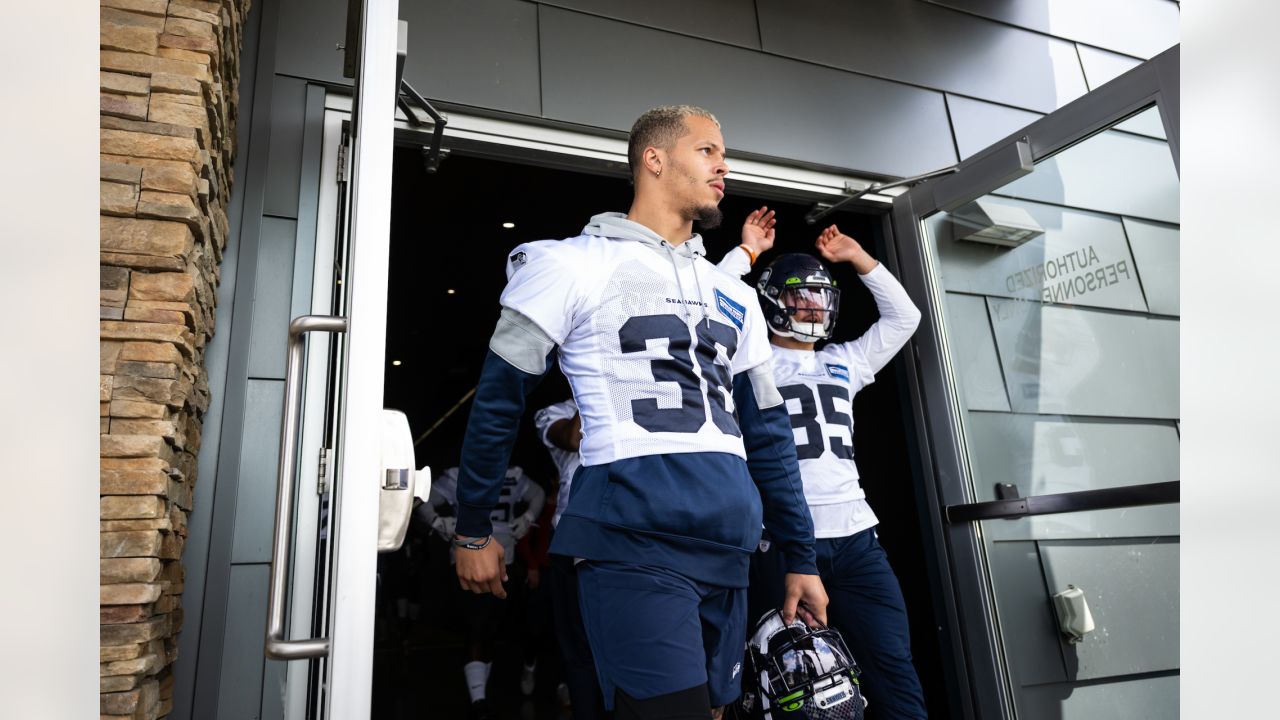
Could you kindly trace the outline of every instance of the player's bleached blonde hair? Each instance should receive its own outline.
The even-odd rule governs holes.
[[[689,131],[684,119],[692,115],[709,119],[719,127],[720,123],[712,113],[700,107],[689,105],[668,105],[653,108],[642,114],[635,122],[630,132],[628,146],[628,161],[634,178],[643,166],[642,154],[647,147],[657,147],[668,150],[677,140]]]

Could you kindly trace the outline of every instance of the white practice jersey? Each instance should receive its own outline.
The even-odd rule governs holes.
[[[578,411],[577,406],[571,398],[541,409],[535,415],[534,420],[537,431],[541,440],[546,447],[559,472],[559,488],[557,494],[557,503],[552,522],[555,527],[568,503],[573,475],[581,464],[581,457],[579,453],[562,449],[548,439],[548,430],[558,421],[571,419]]]
[[[515,557],[515,542],[510,522],[520,514],[517,510],[517,505],[529,501],[530,487],[534,483],[519,466],[510,466],[507,471],[503,483],[498,504],[494,508],[490,516],[493,527],[492,534],[504,547],[506,564],[511,564]],[[456,511],[457,503],[456,495],[458,472],[457,466],[445,470],[432,482],[431,499],[444,501]]]
[[[684,247],[673,249],[586,235],[559,241],[538,241],[519,246],[508,256],[508,283],[500,303],[530,319],[559,346],[560,368],[569,380],[582,417],[581,460],[587,467],[640,456],[694,452],[724,452],[746,458],[734,411],[733,376],[770,360],[765,323],[753,290],[700,257],[687,258]]]
[[[815,352],[774,347],[773,366],[775,381],[791,417],[804,490],[818,538],[844,537],[872,527],[878,522],[861,489],[853,448],[853,398],[860,389],[874,382],[874,377],[907,342],[919,321],[920,313],[899,283],[881,264],[860,279],[873,293],[881,318],[864,334],[853,342],[830,344]]]

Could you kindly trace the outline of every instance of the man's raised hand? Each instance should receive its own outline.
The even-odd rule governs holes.
[[[749,214],[744,222],[741,234],[741,242],[752,250],[757,258],[762,254],[773,247],[775,240],[775,212],[765,206]]]
[[[852,263],[859,274],[866,274],[875,268],[878,263],[862,247],[855,239],[840,232],[837,226],[833,224],[822,231],[816,240],[815,245],[824,259],[831,263],[846,262]]]

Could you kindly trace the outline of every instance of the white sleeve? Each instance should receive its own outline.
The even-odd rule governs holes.
[[[749,255],[740,245],[727,253],[716,266],[722,271],[735,277],[739,278],[747,274],[752,268]]]
[[[552,444],[547,437],[547,433],[554,424],[560,420],[571,419],[578,411],[574,400],[566,400],[538,410],[535,414],[534,421],[539,437],[543,444],[550,447]]]
[[[859,277],[873,295],[880,317],[863,335],[853,341],[835,346],[841,356],[859,371],[853,381],[855,390],[872,382],[874,374],[880,371],[907,342],[919,324],[921,314],[900,283],[881,263],[873,271]]]
[[[758,302],[747,303],[741,342],[732,360],[732,374],[735,376],[770,360],[772,356],[772,350],[768,338],[768,329]]]
[[[563,342],[575,325],[582,306],[579,272],[572,254],[573,249],[559,241],[539,241],[520,245],[509,253],[506,268],[508,282],[500,298],[501,305],[519,313],[534,323],[558,345]]]

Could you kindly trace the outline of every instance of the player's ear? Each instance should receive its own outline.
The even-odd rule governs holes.
[[[644,150],[642,157],[646,174],[650,174],[654,177],[660,177],[664,165],[666,160],[664,153],[658,148],[651,146]]]

